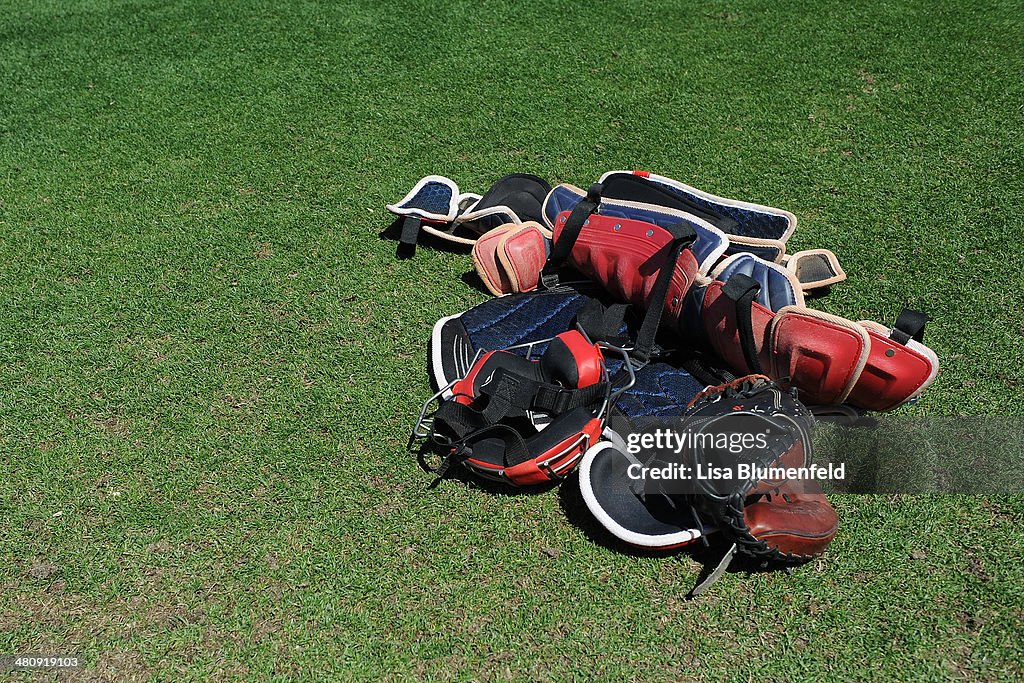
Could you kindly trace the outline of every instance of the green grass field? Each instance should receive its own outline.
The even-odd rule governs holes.
[[[506,172],[521,171],[585,186],[607,169],[643,167],[724,195],[786,207],[801,220],[791,249],[825,246],[836,250],[851,278],[817,306],[846,317],[891,320],[907,302],[933,315],[928,338],[944,364],[937,382],[912,413],[1021,415],[1024,398],[1024,13],[1019,2],[564,2],[2,2],[0,31],[0,652],[78,653],[87,665],[67,678],[127,680],[394,679],[873,680],[1010,680],[1024,676],[1023,498],[837,496],[841,533],[826,556],[792,574],[732,572],[697,602],[683,599],[700,571],[699,556],[649,557],[609,549],[582,514],[570,486],[538,495],[493,495],[454,480],[435,488],[404,449],[408,431],[429,386],[423,363],[431,323],[486,298],[459,278],[472,268],[466,255],[422,248],[413,260],[396,261],[394,244],[377,236],[391,222],[384,206],[431,172],[480,192]],[[41,680],[57,674],[17,673],[14,680]]]

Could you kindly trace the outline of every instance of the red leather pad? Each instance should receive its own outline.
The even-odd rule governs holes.
[[[544,233],[537,223],[528,223],[519,228],[508,231],[500,240],[497,251],[497,258],[511,285],[511,292],[528,292],[537,288],[541,272],[547,259]]]
[[[789,378],[789,383],[798,388],[805,403],[818,404],[836,404],[844,402],[862,370],[867,359],[870,342],[866,330],[853,322],[801,307],[793,306],[781,309],[771,327],[771,375],[777,379]]]
[[[569,256],[570,264],[583,274],[599,283],[615,298],[646,308],[651,304],[650,295],[660,269],[666,261],[672,236],[666,229],[648,222],[593,214],[583,228]],[[691,250],[685,249],[679,257],[668,291],[664,315],[676,327],[683,308],[685,296],[698,270],[698,264]],[[562,212],[556,219],[554,237],[556,244],[569,212]]]
[[[866,365],[848,399],[850,403],[869,410],[880,411],[891,410],[916,395],[922,387],[933,375],[933,362],[928,357],[869,328],[870,350]]]
[[[738,371],[745,374],[753,371],[747,364],[742,351],[737,323],[735,303],[722,293],[723,282],[715,280],[708,285],[703,303],[702,319],[707,337],[717,354],[730,365]],[[763,370],[770,372],[771,360],[768,351],[768,328],[774,316],[772,311],[756,301],[752,303],[752,325],[755,343]]]
[[[483,354],[471,368],[465,377],[459,380],[453,385],[451,390],[455,401],[464,405],[471,405],[477,396],[476,383],[477,377],[480,371],[494,354],[502,352],[489,351]]]
[[[802,556],[817,556],[825,550],[836,535],[838,528],[838,515],[815,482],[800,482],[799,488],[789,483],[781,485],[777,494],[773,494],[769,500],[766,496],[744,507],[744,519],[753,536],[784,553]],[[800,492],[807,489],[812,492]]]
[[[511,483],[521,486],[526,486],[540,484],[556,479],[569,470],[582,456],[591,443],[595,443],[601,433],[601,421],[595,418],[589,421],[580,432],[574,433],[547,451],[549,453],[556,453],[563,449],[568,449],[562,456],[543,467],[539,466],[537,460],[543,459],[544,453],[533,453],[535,459],[524,462],[504,469],[504,475]],[[584,434],[589,438],[580,440],[578,444],[569,449],[569,445],[579,437],[580,433]]]
[[[502,240],[507,237],[509,232],[518,227],[514,224],[507,224],[491,230],[478,239],[473,246],[471,254],[474,265],[484,284],[491,293],[497,296],[513,292],[512,283],[503,265],[498,260],[498,254]]]
[[[589,341],[578,330],[571,330],[557,336],[565,345],[571,353],[576,364],[576,373],[578,377],[576,388],[583,388],[597,383],[602,379],[604,370],[603,356],[599,348]]]

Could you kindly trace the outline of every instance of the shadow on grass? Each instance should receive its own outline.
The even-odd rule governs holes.
[[[417,237],[417,247],[424,247],[459,254],[470,254],[471,246],[443,239],[422,230]],[[404,259],[412,256],[399,241],[400,240],[403,218],[399,217],[378,233],[378,237],[383,241],[391,241],[396,242],[396,258]]]
[[[470,246],[447,241],[425,232],[421,232],[417,239],[417,247],[424,247],[462,255],[469,254],[471,250]],[[399,217],[377,234],[382,241],[391,241],[396,242],[396,259],[409,259],[413,254],[410,248],[399,243],[403,219]],[[491,294],[475,270],[470,270],[460,276],[462,282],[472,288],[484,294]]]

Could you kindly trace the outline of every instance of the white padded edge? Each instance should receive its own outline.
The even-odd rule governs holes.
[[[421,230],[437,237],[448,241],[466,245],[474,245],[478,239],[458,236],[451,233],[436,228],[427,223],[421,224]],[[452,228],[456,227],[454,224]]]
[[[447,321],[460,317],[463,313],[458,313],[453,315],[442,318],[435,323],[432,329],[431,338],[431,371],[438,388],[446,387],[453,381],[459,378],[446,378],[443,374],[443,365],[441,361],[441,345],[440,341],[442,328]],[[442,398],[447,399],[451,399],[453,395],[450,390],[445,390],[442,394]],[[467,366],[472,360],[472,358],[466,358]]]
[[[931,371],[928,378],[922,384],[915,393],[910,396],[904,403],[917,399],[934,381],[938,373],[940,365],[937,354],[929,347],[911,338],[905,346],[927,357],[931,363]]]
[[[614,536],[632,545],[647,548],[659,548],[693,542],[702,535],[702,530],[696,528],[660,536],[652,536],[638,533],[621,526],[608,515],[598,503],[590,482],[591,467],[594,460],[603,450],[617,447],[611,441],[601,441],[587,450],[581,462],[579,476],[579,484],[582,496],[592,515]]]
[[[883,325],[877,322],[869,320],[862,320],[857,322],[862,326],[869,330],[887,337],[891,332],[891,330]]]
[[[633,202],[625,200],[609,199],[602,198],[601,203],[613,206],[619,206],[642,209],[681,219],[699,225],[720,238],[720,246],[713,250],[698,266],[701,273],[707,273],[722,256],[730,245],[730,239],[724,232],[701,218],[685,212],[656,205],[639,202]],[[545,224],[554,231],[554,227],[548,220],[546,208],[553,193],[558,187],[565,187],[582,198],[586,197],[585,191],[569,183],[561,183],[550,191],[543,202],[541,211]]]
[[[870,352],[871,341],[867,331],[862,325],[851,320],[803,306],[785,306],[779,310],[771,322],[768,336],[770,347],[774,347],[776,329],[783,316],[788,313],[801,314],[838,325],[857,332],[861,337],[864,343],[864,348],[858,363],[846,386],[836,402],[843,403],[856,385],[867,363]],[[772,371],[778,377],[777,367],[774,354],[772,354]]]
[[[521,219],[507,206],[501,205],[475,210],[475,204],[455,219],[456,224],[461,224],[471,222],[492,215],[502,213],[507,215],[512,219],[511,223],[518,224],[522,223]]]
[[[786,232],[777,240],[786,243],[797,227],[797,219],[795,215],[783,209],[723,197],[712,194],[673,179],[653,173],[644,172],[646,177],[654,179],[658,182],[666,184],[715,202],[731,206],[764,212],[770,214],[783,217],[787,220],[788,226]],[[601,176],[599,182],[603,182],[610,175],[620,173],[639,175],[634,171],[619,170],[607,172]]]
[[[458,195],[457,203],[459,210],[463,211],[472,209],[482,198],[482,195],[476,193],[466,192]]]
[[[555,224],[548,220],[548,204],[551,200],[551,196],[555,194],[555,190],[564,185],[576,193],[580,193],[582,197],[586,197],[587,193],[578,187],[568,182],[561,182],[548,190],[548,194],[544,196],[544,200],[541,204],[541,218],[551,231],[555,229]]]
[[[691,286],[704,287],[706,288],[709,285],[714,281],[714,278],[699,272],[695,276],[694,281]]]
[[[554,191],[562,185],[578,190],[580,189],[567,183],[562,183],[552,187],[547,194],[541,204],[541,217],[545,226],[554,231],[554,225],[548,218],[546,208]]]
[[[775,271],[783,275],[789,282],[793,290],[797,300],[796,306],[804,306],[805,302],[801,285],[793,273],[779,264],[771,262],[749,253],[742,252],[731,255],[723,260],[717,265],[712,273],[712,279],[717,279],[720,274],[735,260],[739,258],[752,258],[766,267]]]
[[[434,220],[449,222],[454,220],[458,213],[460,196],[459,189],[455,182],[447,177],[436,175],[428,175],[420,180],[398,203],[385,205],[387,209],[393,213],[403,216],[413,215],[423,219]],[[452,191],[452,196],[449,202],[449,208],[447,214],[430,214],[418,209],[410,209],[400,208],[400,205],[410,200],[427,184],[433,182],[437,182],[448,186]],[[439,234],[439,236],[446,238],[453,238],[450,234]],[[436,230],[431,232],[438,234]]]
[[[786,257],[786,242],[779,240],[731,235],[727,235],[732,245],[743,247],[764,247],[774,249],[778,251],[778,262],[782,262]]]

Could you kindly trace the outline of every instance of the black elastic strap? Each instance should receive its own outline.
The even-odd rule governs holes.
[[[488,424],[494,424],[509,416],[520,415],[530,406],[530,402],[535,393],[535,380],[510,373],[503,368],[499,368],[494,373],[492,379],[480,388],[480,396],[487,396],[487,404],[481,414]]]
[[[541,275],[541,283],[547,290],[558,285],[558,270],[565,263],[585,224],[591,215],[596,212],[600,203],[602,188],[601,183],[594,183],[589,189],[585,198],[581,199],[572,210],[561,230],[559,236],[552,249]]]
[[[923,338],[926,325],[931,318],[923,312],[907,308],[904,308],[897,318],[890,336],[891,339],[905,346],[912,339],[923,343]]]
[[[398,258],[403,259],[410,258],[414,256],[419,235],[422,225],[422,220],[414,216],[409,215],[404,218],[402,225],[396,254]]]
[[[491,425],[481,412],[470,407],[453,400],[443,402],[433,416],[433,427],[431,437],[437,444],[446,445],[463,440],[468,433]]]
[[[722,286],[722,293],[734,302],[741,348],[750,373],[763,374],[753,334],[752,319],[752,304],[760,290],[760,284],[745,274],[736,273]]]
[[[532,402],[532,408],[555,415],[559,415],[579,407],[590,406],[606,395],[608,386],[606,382],[600,382],[581,389],[568,389],[555,385],[543,384],[539,386]]]
[[[606,393],[607,383],[600,383],[577,389],[511,374],[500,368],[492,380],[480,388],[480,395],[487,397],[487,406],[481,413],[485,419],[496,422],[508,416],[522,415],[528,410],[538,410],[554,415],[559,415],[579,407],[592,405]]]
[[[489,382],[480,389],[480,396],[487,396],[487,403],[484,408],[480,409],[451,400],[442,402],[433,416],[432,440],[441,445],[453,445],[457,442],[464,442],[469,434],[477,430],[492,427],[507,417],[525,414],[536,391],[536,381],[508,373],[502,368],[498,368]]]
[[[505,462],[507,467],[518,465],[531,459],[531,455],[525,440],[519,432],[510,426],[502,424],[493,424],[476,430],[467,434],[452,451],[447,454],[434,472],[439,480],[444,478],[454,464],[461,462],[472,456],[472,448],[467,443],[479,441],[484,435],[494,432],[502,432],[507,436],[501,437],[505,444]]]
[[[628,342],[628,334],[622,333],[625,315],[630,305],[619,303],[606,306],[596,299],[591,299],[577,312],[577,323],[589,339],[594,342],[603,341],[612,345],[622,347]]]
[[[714,368],[697,356],[685,360],[681,363],[681,367],[688,372],[696,379],[703,384],[709,386],[715,386],[733,381],[736,377],[731,373],[725,370],[718,368]]]
[[[480,397],[486,397],[486,405],[482,411],[455,401],[444,401],[434,415],[436,442],[445,443],[453,437],[457,441],[464,441],[469,433],[475,430],[495,425],[508,417],[524,415],[526,410],[538,410],[554,415],[559,415],[576,408],[595,404],[607,394],[608,385],[605,381],[580,389],[572,389],[508,373],[503,369],[497,369],[492,380],[480,388]]]
[[[673,235],[673,239],[667,246],[668,251],[666,259],[659,272],[651,293],[651,299],[637,336],[632,355],[641,362],[649,360],[658,328],[665,308],[668,291],[680,254],[696,240],[696,232],[688,224],[682,223],[665,228]]]

